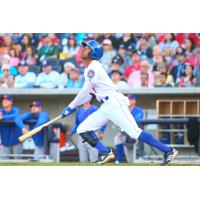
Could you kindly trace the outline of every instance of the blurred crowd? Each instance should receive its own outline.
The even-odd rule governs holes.
[[[84,64],[81,58],[81,42],[93,39],[98,41],[102,46],[104,50],[103,58],[100,61],[107,72],[118,89],[124,89],[146,87],[200,87],[200,33],[106,33],[102,34],[84,33],[24,33],[11,33],[9,34],[0,34],[0,88],[57,88],[61,89],[66,88],[81,88],[84,81],[83,73],[84,69]]]

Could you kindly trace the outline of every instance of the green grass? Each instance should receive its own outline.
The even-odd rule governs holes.
[[[126,163],[122,164],[108,163],[103,165],[99,165],[88,163],[69,162],[65,162],[57,163],[53,162],[49,163],[43,162],[0,162],[0,166],[93,166],[97,167],[106,166],[139,166],[160,166],[160,164],[154,163],[136,163],[132,164]],[[176,164],[172,163],[174,164],[170,164],[170,166],[200,166],[200,164]]]

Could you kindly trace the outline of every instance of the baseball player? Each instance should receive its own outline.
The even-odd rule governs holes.
[[[14,154],[18,154],[18,155],[22,153],[22,145],[23,144],[19,143],[18,138],[19,137],[22,135],[21,132],[18,127],[14,124],[13,125],[1,124],[0,127],[0,133],[2,148],[2,154],[5,156],[2,158],[7,159],[8,157],[7,155],[12,153]],[[15,119],[20,113],[20,112],[19,108],[13,106],[13,97],[10,95],[4,95],[2,98],[2,105],[3,109],[0,109],[0,121],[9,120],[15,120]]]
[[[98,150],[87,143],[86,144],[80,136],[79,138],[79,146],[78,144],[79,152],[79,156],[80,162],[91,162],[93,163],[97,161],[98,157]],[[90,115],[94,112],[98,110],[98,107],[94,105],[91,104],[91,102],[86,102],[88,103],[84,103],[83,106],[79,107],[76,111],[76,115],[75,124],[71,131],[71,136],[75,134],[79,125]],[[103,136],[103,131],[105,127],[106,126],[102,127],[100,131],[100,135],[99,135],[102,140]],[[95,134],[97,133],[93,133],[91,134]]]
[[[128,163],[132,163],[133,161],[133,143],[135,143],[135,140],[133,139],[128,135],[124,132],[120,132],[115,136],[114,141],[116,149],[117,157],[117,162],[115,163],[122,163],[123,161],[123,152],[124,152],[126,159]],[[129,109],[137,124],[139,125],[139,124],[143,118],[144,114],[143,109],[137,106],[136,105],[136,97],[133,95],[128,95],[128,96],[130,103]],[[143,148],[143,142],[139,141],[139,151],[140,157],[143,153],[144,155]]]
[[[45,123],[48,121],[49,121],[49,117],[48,113],[42,110],[42,103],[38,101],[34,101],[30,104],[31,110],[31,112],[25,113],[18,116],[15,120],[15,121],[17,125],[21,130],[23,134],[27,133],[29,131],[26,127],[24,123],[24,121],[29,120],[35,120],[37,121],[35,125],[31,125],[29,126],[30,130],[32,130]],[[40,156],[45,154],[44,141],[44,130],[42,130],[36,134],[32,136],[35,146],[34,156],[34,160],[39,160]]]
[[[116,90],[111,80],[101,64],[97,61],[102,58],[103,54],[103,50],[100,44],[94,40],[91,40],[87,42],[82,42],[83,49],[81,54],[81,58],[83,59],[85,66],[84,76],[85,80],[83,88],[81,90],[71,103],[63,110],[62,115],[63,118],[75,112],[77,106],[81,105],[89,101],[92,97],[92,95],[95,95],[97,100],[102,103],[99,109],[93,113],[85,120],[79,125],[77,129],[77,133],[82,137],[84,141],[88,143],[92,146],[97,148],[99,152],[99,157],[97,163],[102,164],[114,159],[115,156],[111,149],[103,145],[101,141],[92,132],[97,130],[104,125],[110,120],[118,126],[120,127],[121,131],[125,131],[129,136],[133,138],[148,144],[158,149],[164,153],[164,158],[163,165],[167,165],[173,161],[176,156],[178,152],[172,147],[167,146],[163,144],[147,132],[139,128],[129,110],[129,102],[128,98],[121,93]]]

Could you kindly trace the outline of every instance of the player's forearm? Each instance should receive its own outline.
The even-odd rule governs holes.
[[[75,98],[69,105],[70,108],[72,109],[76,108],[76,107],[81,105],[90,101],[92,97],[89,93],[88,89],[84,88],[78,93],[78,94]]]
[[[35,125],[34,128],[38,128],[37,127],[44,124],[48,121],[49,121],[49,117],[47,116],[44,116],[40,117],[38,121]]]
[[[16,111],[14,113],[6,115],[3,115],[2,119],[5,120],[13,120],[20,114],[20,110],[16,109]]]
[[[31,115],[29,113],[25,113],[23,114],[22,114],[17,117],[16,116],[15,122],[18,127],[21,128],[21,129],[26,127],[24,123],[23,122],[30,119],[29,116]]]
[[[15,120],[16,125],[21,129],[26,127],[24,123],[22,122],[24,121],[20,121],[22,120],[17,117]]]

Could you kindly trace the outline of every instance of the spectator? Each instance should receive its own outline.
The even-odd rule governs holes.
[[[1,62],[2,66],[4,64],[10,64],[11,58],[8,54],[5,54],[1,55]]]
[[[186,62],[191,64],[194,65],[195,63],[195,52],[194,54],[195,48],[195,43],[193,39],[189,38],[188,37],[185,41],[184,47],[184,51],[186,55]]]
[[[66,59],[70,58],[75,57],[75,56],[77,53],[79,48],[76,43],[76,37],[72,35],[72,36],[69,37],[67,43],[67,45],[64,45],[63,48],[62,52],[60,54],[60,59]]]
[[[169,83],[167,83],[167,80],[168,74],[164,72],[161,72],[158,76],[158,82],[160,82],[156,85],[154,86],[159,87],[171,87],[173,86]]]
[[[153,54],[153,60],[154,60],[156,56],[162,54],[162,52],[160,46],[157,45],[153,47],[152,56]]]
[[[177,65],[176,65],[171,69],[171,73],[173,76],[175,83],[177,80],[177,79],[184,75],[186,64],[186,56],[184,52],[180,53],[178,53],[176,57],[177,61]]]
[[[167,47],[170,47],[173,51],[173,53],[175,53],[177,48],[179,47],[179,45],[177,41],[175,39],[175,35],[172,33],[166,33],[164,36],[164,40],[160,45],[162,52],[164,52]]]
[[[19,50],[18,46],[14,44],[11,36],[7,35],[4,37],[4,43],[3,47],[0,48],[0,55],[7,54],[9,54],[10,49],[14,48],[16,51],[17,57],[19,54]]]
[[[114,50],[113,49],[111,40],[107,39],[106,38],[103,42],[103,46],[104,54],[101,60],[101,62],[103,65],[107,73],[108,71],[109,73],[109,67],[111,63],[112,59],[116,54],[116,51]]]
[[[167,47],[164,52],[163,55],[164,56],[163,61],[165,61],[167,65],[168,65],[170,69],[173,68],[174,65],[176,65],[176,60],[174,56],[173,50],[169,47]]]
[[[147,60],[143,60],[141,63],[141,71],[133,71],[131,75],[130,75],[128,80],[128,84],[130,88],[135,87],[152,87],[154,84],[154,76],[151,69],[148,61]]]
[[[126,65],[126,63],[124,64],[125,68],[128,66],[134,65],[133,64],[132,56],[134,51],[135,51],[135,47],[133,45],[129,45],[127,49],[127,54],[128,56],[127,61],[128,61]]]
[[[177,79],[176,86],[181,87],[190,87],[194,86],[194,81],[195,81],[193,73],[193,66],[191,64],[187,63],[186,65],[184,74]]]
[[[195,59],[194,65],[195,67],[199,67],[200,65],[200,43],[198,44],[197,45],[195,49],[195,58],[194,61]]]
[[[22,135],[18,127],[14,124],[9,124],[9,126],[6,124],[1,124],[0,127],[0,134],[2,147],[2,151],[1,153],[5,156],[2,158],[7,159],[9,154],[13,153],[18,155],[22,153],[22,145],[23,144],[19,143],[18,138],[19,137]],[[20,112],[19,108],[13,106],[13,97],[10,95],[5,95],[1,98],[2,100],[2,105],[3,109],[0,109],[0,121],[13,120],[20,114]]]
[[[155,62],[153,66],[153,72],[155,79],[158,79],[158,77],[160,74],[160,68],[163,66],[167,66],[167,64],[164,56],[160,54],[158,54],[158,55],[154,57],[154,62]]]
[[[58,45],[54,43],[53,42],[53,38],[50,36],[46,36],[44,39],[44,43],[40,42],[38,46],[38,56],[40,60],[41,61],[49,59],[57,59],[59,51]]]
[[[9,52],[9,54],[11,58],[10,62],[10,66],[14,66],[15,67],[19,65],[20,61],[16,53],[16,50],[13,48],[11,48]]]
[[[67,83],[67,88],[72,88],[70,89],[75,88],[81,88],[83,85],[83,83],[80,78],[79,70],[77,69],[71,69],[69,76],[69,79]]]
[[[24,51],[24,56],[23,60],[25,60],[25,61],[29,67],[35,65],[36,65],[36,59],[35,55],[31,46],[27,46],[26,49],[25,53]]]
[[[190,54],[194,52],[195,46],[195,44],[193,40],[194,39],[188,38],[185,40],[185,46],[184,44],[185,48],[185,53],[187,57],[191,55]]]
[[[200,44],[197,44],[195,51],[194,65],[195,69],[194,70],[195,82],[195,86],[198,86],[199,88],[200,84]]]
[[[45,60],[42,63],[42,68],[43,72],[41,72],[38,76],[36,80],[36,87],[45,88],[56,88],[58,86],[59,78],[59,73],[55,71],[52,70],[52,67],[50,62]]]
[[[21,130],[23,134],[25,134],[30,130],[32,130],[47,122],[48,120],[49,122],[49,117],[48,113],[42,110],[42,103],[38,101],[34,101],[30,104],[31,110],[32,111],[19,115],[15,120],[16,124]],[[35,145],[34,158],[35,160],[39,160],[41,158],[40,156],[45,154],[45,150],[44,145],[45,141],[44,140],[44,129],[41,130],[41,131],[36,134],[32,136]],[[36,120],[36,124],[35,125],[31,125],[29,126],[29,130],[28,130],[23,122],[27,120]]]
[[[70,74],[71,70],[76,68],[74,64],[70,62],[66,62],[64,65],[64,72],[60,75],[59,82],[59,89],[62,89],[67,87],[67,84],[70,77]]]
[[[127,52],[127,50],[125,46],[125,45],[122,44],[119,46],[118,53],[122,58],[124,62],[123,61],[123,65],[124,67],[129,66],[129,62],[130,64],[129,60],[130,60],[129,56]]]
[[[111,78],[113,82],[117,89],[128,89],[128,84],[124,81],[122,79],[123,74],[119,71],[117,70],[113,70],[111,74]]]
[[[27,52],[27,48],[31,47],[32,49],[33,47],[31,39],[31,36],[29,34],[25,34],[22,36],[21,45],[21,50],[20,55],[23,60],[25,60],[26,52]]]
[[[145,72],[141,72],[140,79],[140,85],[137,86],[140,87],[152,87],[150,86],[149,86],[148,82],[149,84],[149,74]]]
[[[159,54],[155,56],[154,59],[153,72],[159,72],[160,68],[160,66],[163,66],[161,65],[166,64],[166,61],[164,56],[160,54]]]
[[[0,78],[0,88],[13,88],[14,86],[14,78],[11,74],[10,76],[10,67],[6,64],[5,63],[2,67],[2,71],[3,73],[1,77]]]
[[[120,38],[119,39],[119,44],[123,44],[127,49],[129,45],[134,45],[135,47],[136,41],[132,33],[124,33],[122,37]]]
[[[24,61],[21,61],[19,68],[19,76],[18,74],[15,78],[14,87],[17,88],[33,88],[35,84],[36,79],[36,75],[32,72],[29,72],[29,69],[27,65]]]
[[[153,51],[154,46],[157,46],[157,41],[156,34],[154,33],[147,33],[145,34],[148,39],[148,46],[153,49],[151,50]]]
[[[123,72],[122,65],[124,61],[123,62],[123,58],[119,55],[117,55],[113,57],[110,69],[109,68],[109,73],[108,73],[110,77],[112,72],[114,70],[119,70],[122,74]]]
[[[140,53],[138,51],[134,50],[132,53],[132,57],[133,65],[126,67],[124,74],[124,77],[126,81],[127,81],[132,72],[136,71],[140,71],[141,69],[141,64]]]
[[[160,85],[159,76],[162,72],[163,73],[167,74],[167,78],[166,83],[167,84],[171,85],[173,88],[174,84],[174,80],[172,75],[170,73],[169,75],[169,70],[166,64],[162,63],[164,64],[160,66],[160,70],[158,76],[155,77],[156,81],[155,79],[155,85],[154,83],[155,86]]]
[[[99,43],[101,43],[106,39],[112,40],[111,41],[114,49],[118,49],[120,43],[119,42],[115,36],[113,34],[109,33],[104,33],[106,34],[102,34],[98,36],[97,37],[95,35],[94,40],[95,38],[95,36],[98,42],[99,40]]]
[[[81,48],[77,47],[76,41],[78,44],[83,40],[97,39],[102,43],[108,43],[104,45],[105,52],[105,57],[103,57],[102,62],[105,66],[107,73],[111,73],[112,69],[110,67],[113,58],[117,53],[123,58],[124,62],[121,68],[126,82],[130,74],[135,70],[141,70],[140,62],[144,59],[148,59],[150,65],[154,65],[154,73],[156,82],[159,82],[157,77],[160,73],[160,67],[167,64],[170,72],[175,79],[184,73],[184,67],[176,67],[180,64],[178,55],[185,54],[185,63],[189,63],[194,66],[195,86],[200,86],[200,56],[198,54],[198,49],[200,49],[200,45],[198,45],[199,40],[199,34],[193,33],[179,33],[175,34],[169,33],[158,33],[152,34],[134,33],[136,34],[128,33],[116,33],[118,34],[110,33],[101,34],[87,33],[89,34],[81,33],[76,34],[62,33],[64,34],[57,33],[45,34],[47,33],[24,34],[19,34],[11,33],[9,34],[1,34],[0,41],[0,77],[3,73],[1,68],[3,64],[8,64],[10,67],[10,74],[15,77],[18,73],[18,68],[19,58],[27,63],[29,67],[29,72],[33,72],[38,75],[41,71],[41,67],[38,65],[38,61],[48,60],[51,64],[53,70],[61,72],[61,67],[66,60],[59,60],[58,58],[60,46],[62,51],[65,55],[62,59],[70,58],[69,61],[73,63],[78,67],[80,67],[80,80],[83,76],[83,71],[81,67],[84,65],[80,55],[81,55]],[[69,51],[70,56],[68,58],[66,53]],[[153,57],[149,56],[150,50],[152,55]]]
[[[15,66],[11,66],[10,65],[11,57],[7,54],[5,54],[1,56],[1,64],[4,65],[5,64],[10,66],[10,72],[11,75],[16,76],[17,74],[17,68]]]
[[[143,36],[142,36],[139,41],[138,45],[137,49],[138,48],[137,50],[141,52],[140,53],[143,61],[144,58],[145,59],[150,59],[154,56],[152,54],[152,50],[148,45],[148,41],[147,37]]]

